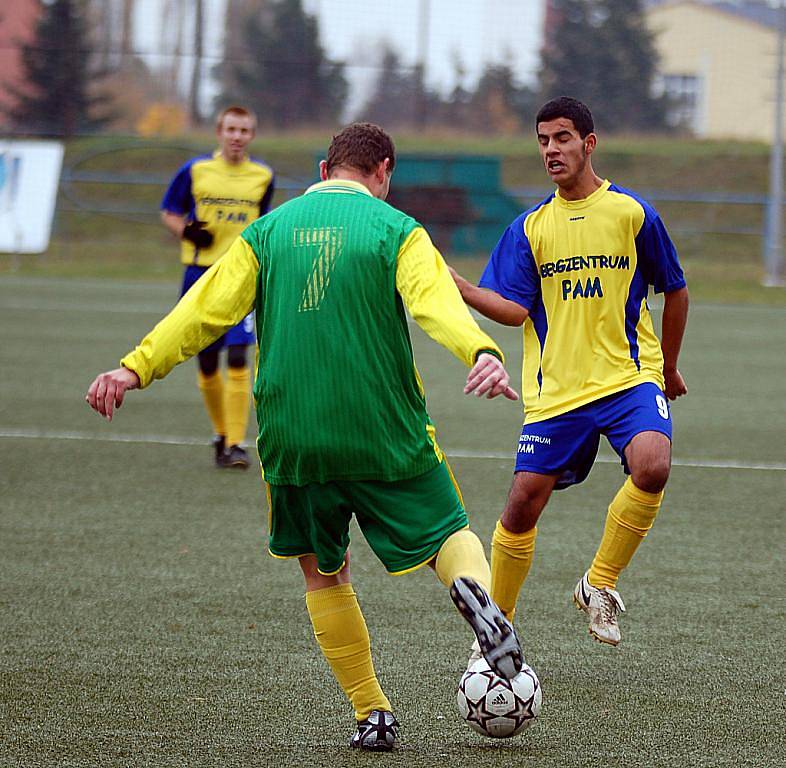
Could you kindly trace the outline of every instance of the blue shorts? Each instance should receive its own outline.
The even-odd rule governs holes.
[[[625,472],[630,474],[623,452],[634,435],[647,431],[659,432],[672,439],[672,424],[669,406],[662,390],[654,383],[644,383],[543,421],[524,425],[518,444],[515,471],[526,471],[540,474],[559,475],[555,488],[560,489],[583,482],[589,474],[597,454],[601,434],[605,435],[620,459]]]
[[[254,313],[252,312],[245,317],[240,323],[229,330],[221,337],[203,350],[205,352],[217,351],[226,346],[240,345],[245,346],[255,344],[254,323]],[[182,297],[201,276],[207,271],[208,267],[190,265],[185,268],[180,297]]]

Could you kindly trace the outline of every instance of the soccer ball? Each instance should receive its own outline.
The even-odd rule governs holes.
[[[514,679],[507,681],[495,674],[482,657],[469,667],[460,680],[457,695],[458,708],[461,715],[472,728],[482,735],[494,738],[508,738],[520,733],[531,725],[540,712],[542,703],[542,690],[535,672],[526,664]]]

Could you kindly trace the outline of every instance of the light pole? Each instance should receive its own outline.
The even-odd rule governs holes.
[[[430,0],[419,0],[419,18],[418,23],[416,63],[417,87],[415,110],[415,119],[417,126],[421,128],[425,127],[427,121],[426,90],[426,61],[428,56],[430,11]]]
[[[784,86],[783,82],[784,68],[784,37],[786,33],[786,7],[781,0],[778,9],[778,32],[774,131],[771,151],[769,195],[766,214],[766,229],[764,241],[764,261],[765,273],[763,281],[764,286],[772,287],[784,285],[784,277],[782,273],[783,259],[783,130]]]

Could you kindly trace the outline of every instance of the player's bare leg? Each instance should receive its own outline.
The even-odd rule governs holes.
[[[353,706],[358,727],[349,743],[352,747],[374,751],[389,751],[395,743],[398,724],[392,714],[390,703],[380,687],[372,662],[369,636],[365,621],[350,580],[349,557],[347,553],[343,568],[336,573],[324,574],[318,571],[316,555],[305,555],[298,559],[306,584],[306,602],[316,639],[339,684]]]
[[[619,575],[627,566],[652,525],[660,507],[671,464],[671,441],[659,432],[647,431],[635,435],[624,451],[631,474],[609,506],[603,537],[590,569],[581,579],[574,590],[574,601],[590,618],[589,633],[602,643],[617,645],[621,638],[617,616],[626,609],[616,587]]]
[[[558,476],[523,471],[515,473],[504,510],[493,534],[491,547],[492,597],[509,619],[513,619],[519,594],[530,569],[533,557],[537,532],[536,524],[552,493]]]

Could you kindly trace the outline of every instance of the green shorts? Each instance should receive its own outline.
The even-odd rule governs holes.
[[[302,486],[268,485],[268,498],[270,507],[269,550],[274,557],[287,558],[316,554],[319,572],[328,575],[341,571],[349,544],[349,523],[354,514],[369,545],[390,573],[399,574],[412,570],[428,562],[452,533],[469,526],[460,492],[447,463],[443,463],[418,477],[395,482],[369,481],[336,481]]]

